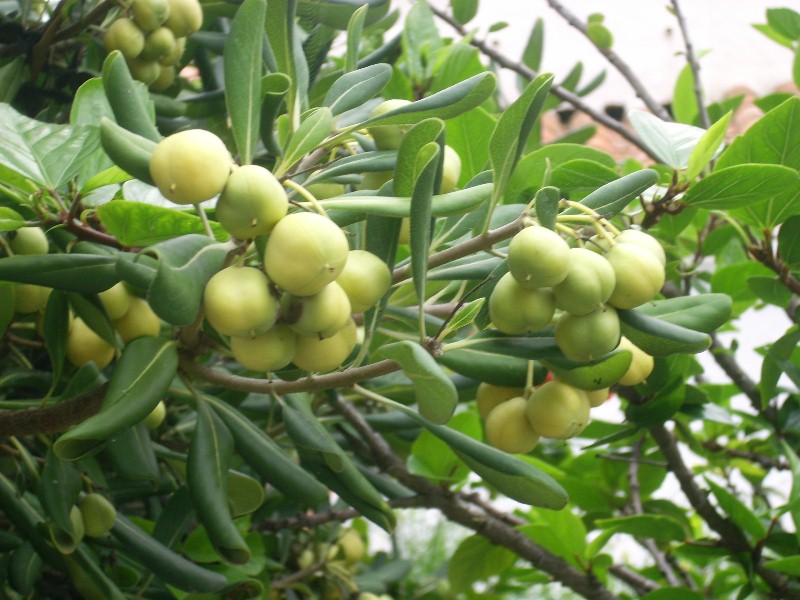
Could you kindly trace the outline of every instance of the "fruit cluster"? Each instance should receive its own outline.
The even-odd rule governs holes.
[[[107,52],[118,50],[124,57],[134,78],[143,82],[155,91],[163,91],[171,86],[176,76],[176,66],[180,61],[184,51],[187,36],[198,31],[202,25],[203,13],[198,0],[134,0],[130,3],[129,16],[118,17],[106,30],[103,41]]]

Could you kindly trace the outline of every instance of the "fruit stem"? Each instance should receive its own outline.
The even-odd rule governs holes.
[[[535,360],[529,360],[527,366],[526,380],[525,389],[525,396],[526,398],[530,395],[534,388],[534,387]]]
[[[620,231],[604,217],[602,216],[593,209],[578,202],[563,199],[559,202],[561,207],[572,208],[592,217],[615,236],[619,235]],[[569,220],[572,215],[559,215],[558,219]]]
[[[328,217],[327,213],[318,200],[306,188],[290,179],[288,179],[283,181],[283,185],[290,188],[295,191],[311,204],[316,212],[325,217]]]
[[[199,202],[193,205],[197,213],[200,218],[207,236],[215,240],[216,238],[212,229],[209,221],[204,209],[200,206]]]

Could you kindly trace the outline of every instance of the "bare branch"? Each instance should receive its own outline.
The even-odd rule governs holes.
[[[686,21],[680,8],[678,0],[671,0],[675,15],[678,21],[684,41],[686,52],[686,57],[693,75],[694,85],[694,93],[697,101],[701,126],[707,130],[710,126],[710,118],[705,103],[700,77],[700,66],[689,35]]]

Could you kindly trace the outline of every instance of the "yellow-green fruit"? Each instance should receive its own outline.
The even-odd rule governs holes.
[[[131,4],[131,13],[136,24],[141,30],[146,32],[154,30],[165,23],[170,13],[170,8],[168,0],[134,0]]]
[[[319,336],[297,336],[297,342],[296,353],[292,362],[299,368],[311,372],[325,372],[339,367],[355,348],[357,341],[357,328],[352,318],[341,330],[331,337],[321,339]]]
[[[186,37],[177,37],[175,40],[175,46],[173,50],[170,54],[159,61],[162,66],[174,66],[179,63],[183,55],[185,49],[186,41]]]
[[[281,299],[281,315],[282,321],[288,324],[293,330],[302,335],[313,335],[317,334],[323,337],[329,337],[339,331],[347,322],[350,318],[351,308],[347,295],[338,283],[334,281],[327,285],[316,295],[298,297],[285,293]]]
[[[128,60],[133,59],[139,55],[144,47],[145,37],[143,32],[131,19],[125,18],[119,18],[110,25],[105,34],[103,40],[104,46],[108,53],[117,50]]]
[[[30,284],[15,284],[14,288],[15,292],[14,298],[15,306],[15,312],[22,314],[32,314],[45,308],[52,288]]]
[[[630,243],[616,244],[604,255],[615,271],[616,282],[614,290],[609,300],[610,304],[618,308],[633,308],[652,300],[664,284],[665,280],[665,272],[664,267],[656,256],[649,250]]]
[[[202,8],[198,0],[168,0],[169,8],[169,14],[164,24],[172,30],[176,37],[185,37],[200,30],[203,20],[203,13]]]
[[[345,187],[342,183],[328,182],[321,182],[319,183],[314,183],[306,186],[306,190],[317,199],[321,200],[331,198],[345,194]]]
[[[648,250],[658,259],[663,267],[666,263],[666,255],[664,249],[656,238],[640,230],[629,229],[623,231],[613,239],[615,243],[621,243],[632,244]]]
[[[80,367],[90,362],[94,362],[95,366],[101,369],[107,366],[114,359],[115,349],[87,326],[81,318],[76,317],[73,322],[72,328],[69,333],[67,341],[66,355],[69,361],[76,367]]]
[[[399,148],[406,133],[408,128],[403,126],[395,125],[381,125],[377,126],[369,126],[368,131],[372,135],[376,148],[380,150],[395,150]],[[410,101],[401,99],[391,99],[383,102],[375,107],[370,114],[370,118],[381,116],[389,112],[410,104]]]
[[[408,244],[410,241],[410,218],[404,217],[402,219],[400,231],[398,237],[398,243],[403,244]]]
[[[570,259],[569,246],[558,234],[551,230],[540,226],[532,226],[524,229],[515,235],[509,246],[508,253],[508,263],[510,272],[522,287],[529,288],[550,287],[558,284],[566,278]]]
[[[98,295],[105,309],[108,316],[111,320],[116,320],[121,318],[130,310],[132,296],[123,282],[118,283],[106,290],[99,293]]]
[[[489,301],[489,316],[495,328],[504,333],[511,334],[517,334],[535,332],[549,324],[554,315],[555,305],[552,291],[548,288],[523,289],[511,273],[506,273],[498,282],[491,294]]]
[[[594,408],[599,406],[606,402],[610,396],[610,392],[609,388],[603,388],[603,389],[591,391],[585,391],[588,400],[591,407]]]
[[[15,254],[30,255],[43,255],[48,253],[49,247],[49,243],[43,229],[36,227],[23,227],[11,233],[9,237],[9,245]]]
[[[166,405],[162,399],[149,414],[144,418],[143,423],[148,430],[155,430],[163,423],[166,417]]]
[[[155,29],[147,34],[145,38],[145,43],[142,51],[138,58],[147,61],[160,61],[169,56],[174,52],[176,44],[176,38],[169,28],[163,26]]]
[[[82,540],[86,533],[85,528],[85,523],[84,523],[81,511],[78,505],[73,505],[70,510],[69,516],[74,532],[74,539],[78,541]]]
[[[198,129],[191,129],[170,135],[157,144],[150,161],[150,173],[154,182],[164,196],[177,204],[195,204],[212,198],[221,192],[225,186],[231,170],[232,158],[221,139],[209,131]]]
[[[456,190],[459,178],[460,178],[462,165],[461,160],[457,152],[449,146],[445,145],[444,150],[443,170],[440,191],[443,194],[451,192]]]
[[[387,264],[376,255],[364,250],[350,250],[345,266],[336,280],[349,298],[352,313],[360,313],[373,306],[383,297],[390,288],[392,275]]]
[[[374,594],[370,592],[362,592],[358,594],[357,600],[381,600],[381,597]]]
[[[287,325],[279,323],[263,334],[251,337],[230,337],[230,344],[231,350],[235,360],[244,367],[259,372],[269,372],[284,368],[292,361],[296,351],[296,333]]]
[[[527,400],[521,396],[517,396],[499,404],[490,411],[486,419],[484,427],[487,441],[491,446],[510,453],[528,453],[538,444],[540,436],[530,425],[526,416]]]
[[[139,58],[135,58],[128,61],[128,66],[133,78],[144,83],[145,85],[149,86],[157,80],[161,71],[161,66],[156,60],[146,60]]]
[[[631,386],[639,384],[645,381],[648,376],[652,373],[654,366],[654,361],[653,357],[634,345],[631,341],[624,337],[621,337],[618,349],[630,351],[632,355],[632,360],[628,369],[624,375],[618,382],[620,385]]]
[[[342,272],[348,257],[349,248],[347,238],[344,233],[333,221],[316,213],[298,212],[286,216],[278,222],[272,231],[266,243],[264,262],[267,274],[274,283],[285,292],[297,296],[309,296],[319,292]]]
[[[599,254],[584,248],[573,248],[569,252],[570,256],[567,275],[563,281],[553,287],[553,291],[557,308],[577,315],[584,315],[602,306],[609,298],[614,290],[615,282],[615,272],[606,259]]]
[[[352,529],[349,529],[342,534],[337,543],[341,549],[346,563],[350,564],[354,564],[360,561],[364,556],[366,552],[365,544],[358,532]]]
[[[216,273],[209,281],[204,292],[204,307],[207,320],[220,334],[242,337],[249,337],[264,333],[272,327],[278,316],[278,302],[270,291],[268,278],[258,268],[231,266]]]
[[[83,522],[86,535],[90,537],[101,537],[108,533],[113,526],[116,520],[116,509],[105,497],[97,493],[89,493],[81,498],[78,505]]]
[[[476,402],[480,417],[485,420],[491,410],[500,404],[510,399],[524,394],[524,388],[492,385],[488,383],[483,382],[478,385],[476,396]]]
[[[161,322],[146,300],[138,297],[132,296],[130,302],[130,308],[123,316],[113,322],[115,328],[125,343],[127,343],[139,337],[146,336],[159,336],[161,329]]]
[[[172,86],[176,78],[176,71],[174,66],[161,63],[160,66],[160,73],[157,79],[150,85],[150,89],[157,92],[162,92]]]
[[[255,165],[247,165],[234,169],[229,177],[216,206],[216,218],[227,231],[237,238],[246,239],[269,233],[279,221],[286,216],[288,209],[288,198],[283,187],[270,171],[263,167]]]
[[[378,190],[394,176],[393,171],[372,171],[364,173],[362,181],[357,187],[359,190]]]
[[[615,349],[618,345],[620,338],[620,323],[616,311],[610,306],[585,315],[572,315],[565,312],[558,320],[555,330],[555,338],[559,348],[566,357],[579,362],[591,361],[599,358]]]
[[[587,396],[583,391],[556,380],[544,384],[533,391],[527,400],[525,413],[530,427],[536,432],[543,437],[554,439],[569,439],[581,433],[589,422],[590,405]]]

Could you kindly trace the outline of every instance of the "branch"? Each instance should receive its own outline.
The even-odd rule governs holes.
[[[0,436],[22,436],[55,433],[68,429],[72,426],[83,421],[98,412],[103,401],[108,384],[105,384],[98,389],[52,405],[35,408],[11,410],[0,410]]]
[[[628,567],[623,565],[613,565],[609,568],[609,572],[622,581],[629,585],[635,591],[637,595],[642,596],[652,591],[660,589],[660,586],[655,582],[634,571]]]
[[[275,532],[291,529],[311,529],[333,521],[342,522],[361,516],[360,512],[352,508],[342,510],[300,515],[283,519],[271,519],[260,521],[255,528],[260,531]],[[411,508],[424,506],[424,499],[418,496],[388,500],[389,505],[395,508]]]
[[[580,97],[566,89],[554,84],[550,90],[554,95],[570,104],[578,110],[586,114],[595,121],[617,133],[655,160],[659,161],[637,136],[626,128],[621,123],[610,117],[593,109],[582,101]],[[502,67],[515,72],[528,79],[534,79],[538,74],[522,63],[513,61],[492,48],[484,41],[469,35],[463,27],[444,12],[431,5],[432,10],[436,16],[446,22],[486,56]]]
[[[709,351],[715,361],[737,387],[747,396],[755,410],[759,413],[763,413],[760,394],[757,384],[745,373],[732,354],[721,343],[716,335],[717,334],[711,333],[712,342]]]
[[[653,114],[666,121],[673,121],[663,106],[652,97],[643,84],[628,65],[611,49],[597,46],[588,34],[587,27],[573,14],[557,0],[546,0],[550,7],[562,17],[570,25],[584,35],[632,87],[636,94]]]
[[[702,443],[703,447],[712,452],[720,452],[729,457],[736,458],[741,458],[749,461],[768,469],[787,470],[791,467],[786,460],[778,460],[752,452],[737,450],[725,447],[714,440],[709,440]]]
[[[697,101],[700,118],[700,124],[704,129],[708,129],[711,125],[709,115],[705,105],[704,97],[700,77],[700,66],[693,48],[693,45],[688,34],[687,24],[683,14],[679,6],[678,0],[671,0],[675,15],[678,21],[684,41],[688,63],[693,74],[694,93]]]

